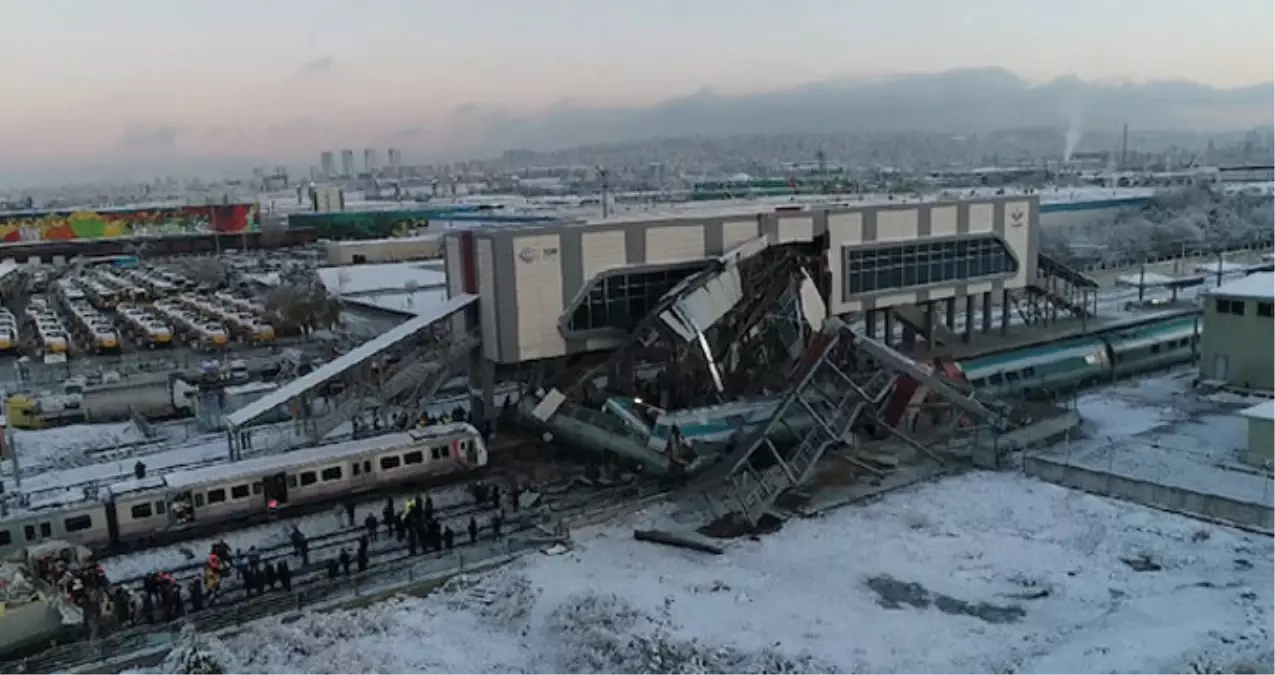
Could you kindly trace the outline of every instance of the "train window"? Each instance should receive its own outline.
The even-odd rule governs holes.
[[[1257,315],[1265,317],[1275,317],[1275,303],[1269,302],[1258,302],[1256,310]]]
[[[152,507],[150,503],[135,504],[131,509],[131,515],[133,519],[137,520],[149,518],[153,515]]]
[[[397,456],[389,456],[385,457],[382,457],[380,461],[380,466],[381,470],[387,470],[397,468],[400,466],[400,458]]]
[[[983,378],[977,378],[969,381],[970,386],[974,388],[983,388],[986,384],[986,380]]]
[[[263,482],[254,482],[252,485],[252,495],[259,495],[263,493]]]
[[[352,474],[354,476],[359,476],[361,473],[361,462],[356,461],[351,464]]]
[[[301,486],[307,486],[316,483],[318,479],[314,471],[307,471],[300,474],[300,482]]]
[[[1011,382],[1017,382],[1020,380],[1020,376],[1018,372],[1014,371],[1009,372],[1005,373],[1005,377],[1006,381]]]
[[[1157,354],[1161,352],[1161,344],[1153,344],[1150,349],[1151,354]]]
[[[1031,378],[1035,376],[1035,372],[1034,367],[1026,367],[1022,372],[1022,377],[1026,379],[1027,378]]]
[[[65,531],[69,533],[89,529],[92,525],[92,520],[90,516],[86,514],[68,518],[64,520]]]
[[[437,446],[431,448],[431,458],[434,460],[438,460],[442,459],[446,457],[446,448]]]
[[[36,538],[35,527],[31,525],[26,525],[24,528],[24,533],[26,541],[31,541]]]
[[[250,493],[250,489],[248,484],[242,484],[244,485],[233,486],[231,490],[231,499],[241,499],[249,497]]]
[[[1000,373],[996,373],[991,375],[987,378],[989,383],[994,386],[998,386],[1004,383],[1004,376]]]
[[[289,488],[296,488],[298,483],[297,478],[295,474],[289,474],[287,477],[287,484]]]
[[[196,508],[204,506],[204,497],[203,493],[196,493],[194,496],[194,504]]]
[[[44,522],[40,524],[40,529],[41,537],[46,538],[52,536],[51,522]]]
[[[403,457],[404,464],[421,464],[424,460],[422,451],[413,451],[406,453]]]
[[[371,473],[372,469],[371,468],[371,464],[370,460],[365,460],[363,463],[363,473]]]
[[[207,492],[207,502],[210,504],[226,502],[226,493],[224,489],[218,488]]]
[[[331,467],[324,469],[321,473],[322,480],[326,482],[331,481],[340,480],[342,476],[342,469],[339,467]]]
[[[3,530],[0,530],[0,546],[6,546],[12,543],[12,537],[7,529]]]
[[[154,502],[154,512],[159,515],[163,515],[166,510],[165,502],[161,500]]]

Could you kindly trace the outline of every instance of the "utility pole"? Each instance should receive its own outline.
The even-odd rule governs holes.
[[[1123,126],[1121,150],[1119,168],[1122,173],[1125,170],[1127,157],[1128,143],[1128,125],[1126,122]]]

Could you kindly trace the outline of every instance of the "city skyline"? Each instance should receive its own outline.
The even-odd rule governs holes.
[[[630,111],[680,97],[747,95],[821,82],[969,68],[1006,68],[1033,86],[1070,75],[1090,82],[1187,80],[1225,89],[1272,81],[1275,13],[1269,2],[1228,2],[1227,12],[1207,12],[1184,0],[1111,2],[1081,1],[1050,9],[987,0],[970,6],[915,0],[885,8],[833,0],[809,0],[798,7],[750,0],[591,5],[565,0],[519,5],[480,0],[454,5],[435,3],[240,2],[174,3],[127,0],[100,6],[57,0],[35,3],[0,0],[6,20],[0,34],[0,78],[15,95],[0,110],[0,173],[26,167],[239,157],[314,162],[321,149],[402,147],[408,152],[463,153],[518,134],[499,134],[523,121],[581,109]]]

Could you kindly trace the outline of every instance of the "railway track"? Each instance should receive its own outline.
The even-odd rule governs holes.
[[[400,585],[483,567],[493,561],[541,548],[555,538],[556,525],[567,523],[570,519],[635,502],[642,503],[669,494],[665,488],[652,485],[628,484],[597,489],[586,495],[568,492],[538,508],[513,515],[508,522],[509,529],[500,538],[480,538],[476,543],[458,539],[455,549],[409,556],[406,544],[396,542],[372,556],[366,572],[329,578],[325,569],[317,565],[294,574],[292,592],[279,590],[251,596],[230,590],[216,604],[172,622],[133,626],[96,639],[70,642],[25,658],[0,663],[0,672],[68,672],[138,652],[170,647],[184,622],[193,624],[202,632],[212,632],[291,611],[298,611],[393,588]]]

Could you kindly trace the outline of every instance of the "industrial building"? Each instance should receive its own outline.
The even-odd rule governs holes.
[[[1275,359],[1272,348],[1275,340],[1275,274],[1264,271],[1221,285],[1208,294],[1203,310],[1200,358],[1200,378],[1245,390],[1270,391],[1275,388]]]
[[[1246,456],[1246,461],[1251,465],[1270,469],[1275,461],[1275,400],[1261,402],[1239,412],[1241,416],[1246,418],[1248,422],[1248,444]]]

